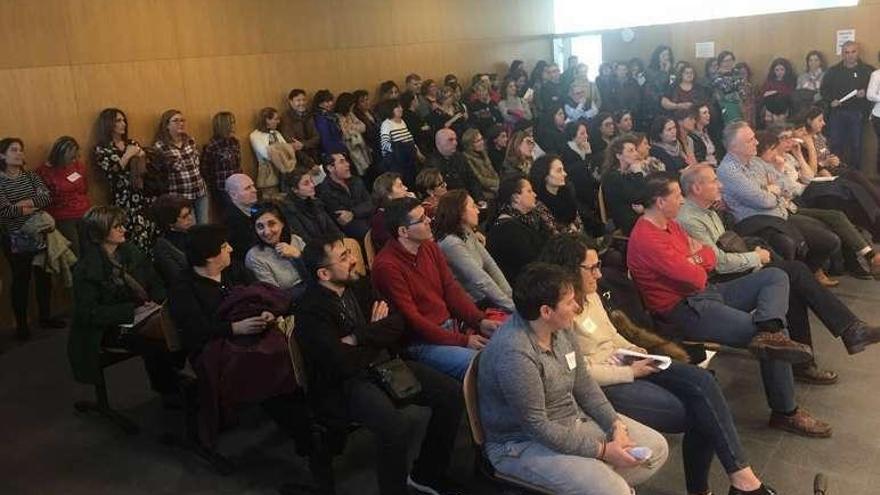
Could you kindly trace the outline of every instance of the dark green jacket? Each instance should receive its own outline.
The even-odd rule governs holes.
[[[103,335],[121,324],[132,322],[136,303],[134,295],[127,286],[114,284],[111,277],[112,269],[110,262],[103,250],[90,246],[82,255],[74,270],[73,292],[74,296],[74,315],[68,342],[68,355],[75,379],[80,382],[94,384],[100,380],[100,347]],[[118,247],[118,258],[125,270],[141,283],[154,302],[162,302],[165,298],[165,290],[148,257],[132,244],[126,243]]]

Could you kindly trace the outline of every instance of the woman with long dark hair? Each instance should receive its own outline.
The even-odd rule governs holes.
[[[537,159],[531,168],[529,179],[539,201],[538,210],[542,215],[550,215],[546,219],[552,226],[555,233],[583,232],[583,223],[578,210],[577,202],[571,188],[566,181],[567,174],[562,161],[558,155],[548,154]]]

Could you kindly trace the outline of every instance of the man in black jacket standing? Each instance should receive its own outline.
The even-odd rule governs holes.
[[[407,486],[423,493],[443,494],[459,493],[457,484],[446,476],[463,408],[463,401],[459,382],[414,361],[405,362],[421,385],[421,391],[404,401],[395,401],[370,377],[369,368],[394,355],[404,328],[403,319],[397,314],[390,314],[385,301],[374,301],[369,292],[369,284],[360,284],[354,271],[355,261],[339,236],[315,239],[303,250],[303,260],[316,282],[303,296],[297,305],[295,334],[309,370],[309,396],[316,413],[320,416],[358,422],[378,436],[377,473],[381,494],[407,494]],[[427,406],[433,411],[418,457],[407,477],[407,449],[412,427],[401,409],[408,404]]]
[[[842,61],[828,69],[822,81],[821,92],[823,99],[829,103],[831,108],[828,123],[829,145],[832,152],[840,157],[843,162],[856,169],[861,168],[862,136],[865,119],[871,107],[866,97],[867,86],[874,67],[862,62],[859,56],[859,45],[854,41],[848,41],[842,45]],[[855,96],[843,99],[855,90]]]
[[[362,240],[370,227],[370,219],[374,209],[372,200],[361,178],[352,175],[350,163],[344,154],[336,153],[324,156],[324,166],[328,177],[318,187],[318,195],[321,199],[328,214],[333,217],[346,236]]]

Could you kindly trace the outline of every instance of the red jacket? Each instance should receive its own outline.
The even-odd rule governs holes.
[[[81,219],[91,205],[88,196],[88,185],[85,173],[85,167],[81,161],[75,161],[63,167],[53,167],[45,164],[40,167],[36,171],[50,191],[52,202],[45,210],[56,220]]]
[[[388,241],[376,257],[372,269],[372,281],[375,289],[397,308],[407,321],[407,327],[416,333],[411,339],[439,345],[466,346],[468,341],[467,334],[445,330],[440,325],[453,316],[473,328],[478,328],[481,320],[486,317],[454,278],[441,251],[434,241],[427,241],[421,244],[416,255],[411,254],[395,238]]]
[[[628,242],[627,261],[632,277],[643,296],[648,309],[655,313],[664,314],[670,311],[684,298],[704,290],[707,284],[708,274],[716,265],[716,257],[712,247],[704,245],[696,253],[701,259],[699,264],[692,262],[687,232],[675,221],[670,220],[666,229],[662,229],[641,216],[632,231]]]

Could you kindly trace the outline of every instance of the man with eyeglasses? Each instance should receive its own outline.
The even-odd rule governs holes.
[[[297,304],[295,334],[309,369],[309,398],[317,414],[341,425],[355,420],[377,435],[377,475],[380,494],[406,494],[408,486],[420,492],[437,494],[460,493],[457,484],[446,476],[463,410],[463,402],[459,382],[423,364],[407,360],[406,365],[419,382],[421,390],[403,403],[396,403],[368,374],[368,368],[397,354],[404,331],[404,321],[399,313],[392,312],[383,300],[374,300],[369,287],[354,271],[355,261],[339,237],[318,238],[305,247],[302,256],[309,272],[316,281]],[[431,419],[417,459],[408,475],[407,453],[412,434],[411,416],[404,413],[403,406],[410,404],[431,407]]]
[[[395,237],[388,241],[376,257],[373,266],[373,285],[403,316],[407,324],[408,354],[416,360],[457,379],[462,379],[476,351],[484,347],[500,323],[486,318],[485,313],[476,306],[467,293],[454,278],[442,252],[434,241],[429,219],[419,201],[412,197],[392,200],[385,211],[386,228]]]

